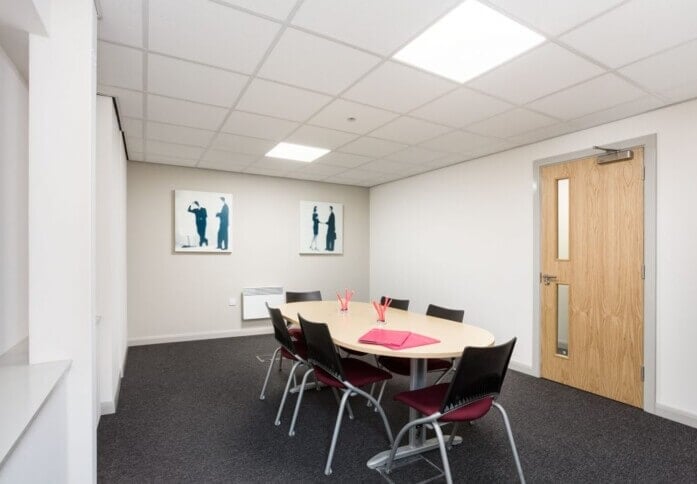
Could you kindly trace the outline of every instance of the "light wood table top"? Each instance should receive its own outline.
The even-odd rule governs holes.
[[[437,318],[417,313],[388,308],[386,315],[386,324],[377,325],[375,308],[369,303],[351,302],[347,312],[340,312],[337,301],[314,301],[283,304],[278,307],[285,318],[298,325],[298,313],[311,322],[323,322],[328,324],[334,343],[338,346],[371,354],[410,358],[444,358],[459,357],[466,346],[484,347],[494,344],[495,338],[490,332],[472,325]],[[358,339],[364,334],[374,328],[393,330],[409,331],[438,339],[441,342],[402,350],[393,350],[380,345],[358,343]]]

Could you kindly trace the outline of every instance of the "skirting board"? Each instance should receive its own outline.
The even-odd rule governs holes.
[[[273,334],[273,329],[270,325],[268,326],[219,331],[190,333],[134,338],[128,340],[128,347],[155,344],[213,339],[233,337],[238,337],[269,334]]]
[[[515,371],[529,375],[535,377],[539,377],[540,375],[536,373],[531,365],[527,365],[516,361],[511,360],[509,364],[509,368]]]
[[[697,428],[697,415],[657,403],[655,409],[655,415],[695,428]]]

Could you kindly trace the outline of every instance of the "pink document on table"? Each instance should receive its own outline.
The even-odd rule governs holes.
[[[372,344],[378,344],[396,350],[421,346],[440,342],[440,340],[428,337],[420,334],[407,331],[400,331],[381,329],[373,329],[368,332],[359,338],[359,343]]]

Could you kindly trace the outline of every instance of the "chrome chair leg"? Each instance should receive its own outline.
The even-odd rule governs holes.
[[[310,373],[314,373],[314,369],[312,368],[305,372],[302,380],[300,390],[297,399],[296,404],[293,415],[289,432],[289,436],[295,436],[295,426],[297,419],[300,407],[304,393],[306,382],[307,384],[307,379]]]
[[[261,392],[259,397],[260,401],[265,399],[265,392],[273,365],[277,354],[279,354],[281,347],[278,347],[273,354],[273,355],[270,360],[270,362],[265,378]]]
[[[334,387],[332,387],[332,391],[334,395],[336,401],[339,406],[340,404],[341,399],[338,394],[338,390]],[[354,420],[354,416],[350,402],[347,401],[347,408],[350,420]]]
[[[383,396],[387,381],[388,380],[384,380],[381,386],[381,387],[377,400],[378,404],[380,404]],[[377,412],[378,412],[377,406],[376,406],[374,411]],[[372,392],[371,390],[371,394],[372,396]]]
[[[509,420],[507,414],[502,406],[494,400],[493,406],[497,408],[503,418],[504,424],[508,437],[511,448],[514,458],[519,478],[522,484],[525,484],[525,480],[520,460],[517,449],[512,432]]]
[[[281,424],[281,420],[280,420],[287,397],[290,389],[291,381],[295,381],[295,374],[296,370],[301,363],[300,361],[296,361],[292,367],[289,375],[287,381],[279,408],[276,416],[275,425],[278,426]]]
[[[371,386],[369,393],[372,395],[374,394],[375,384],[374,382]],[[371,407],[372,406],[372,402],[369,400],[367,400],[366,405],[367,407]]]
[[[447,484],[452,484],[452,477],[450,469],[449,462],[446,449],[443,435],[442,431],[438,422],[433,422],[432,426],[436,434],[439,443],[439,447],[442,460],[443,468]]]
[[[330,475],[332,472],[331,465],[337,442],[342,420],[343,420],[343,414],[349,397],[351,392],[350,390],[345,390],[340,402],[336,421],[331,443],[329,453],[326,464],[325,469],[325,475]]]
[[[283,356],[282,354],[277,355],[279,356],[278,367],[278,371],[280,371],[282,370]]]
[[[434,421],[438,418],[435,415],[440,416],[440,414],[436,414],[433,416],[423,417],[407,423],[407,424],[402,427],[393,442],[390,454],[385,464],[385,470],[389,475],[398,448],[404,435],[414,426],[426,424]]]
[[[454,439],[456,437],[457,429],[458,431],[459,422],[455,422],[454,421],[453,426],[447,445],[447,450],[451,450]]]
[[[373,396],[362,390],[358,388],[351,385],[347,385],[351,391],[368,399],[371,400],[379,412],[383,422],[389,442],[392,445],[394,441],[393,435],[390,426],[385,413],[381,406],[378,402]]]

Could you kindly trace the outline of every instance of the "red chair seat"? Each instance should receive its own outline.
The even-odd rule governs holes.
[[[402,375],[410,375],[410,358],[402,358],[386,356],[381,356],[377,358],[380,364],[391,372]],[[442,359],[427,359],[427,372],[438,371],[444,371],[451,367],[452,363],[448,360]]]
[[[298,326],[292,326],[288,328],[288,332],[291,336],[294,341],[296,340],[303,339],[302,334],[302,329]]]
[[[392,375],[388,372],[356,358],[341,358],[341,366],[347,381],[356,387],[360,387],[392,378]],[[344,384],[320,368],[315,365],[315,375],[320,382],[332,387],[339,388],[344,388]]]
[[[298,340],[293,342],[298,355],[305,360],[307,360],[307,350],[306,343],[302,340]],[[285,347],[281,347],[281,352],[284,358],[294,360],[295,358]]]
[[[403,403],[427,416],[439,412],[449,386],[449,382],[411,391],[402,392],[394,396],[394,399]],[[489,397],[476,401],[452,411],[448,412],[438,419],[440,421],[469,421],[478,419],[484,416],[491,408],[493,401],[493,397]]]

